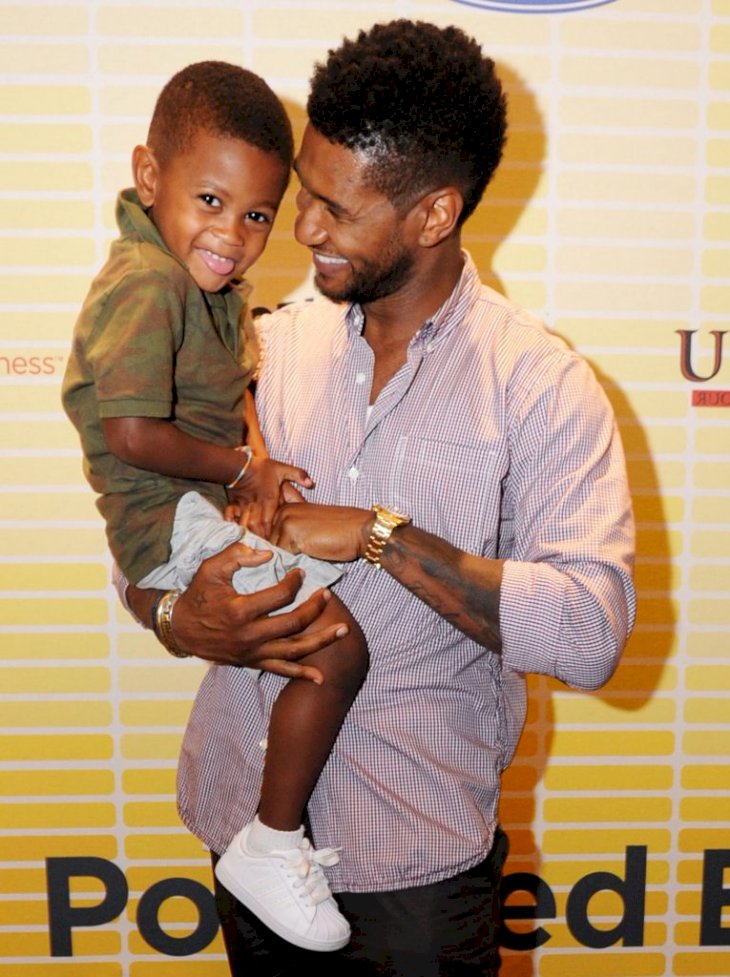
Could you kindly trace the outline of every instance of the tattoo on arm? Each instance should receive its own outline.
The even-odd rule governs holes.
[[[501,652],[501,636],[499,622],[499,605],[502,561],[480,558],[460,550],[443,540],[409,525],[394,532],[382,555],[383,567],[420,599],[456,628],[494,652]]]

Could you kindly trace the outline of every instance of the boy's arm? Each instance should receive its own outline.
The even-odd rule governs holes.
[[[251,464],[252,484],[248,485],[243,481],[240,487],[229,493],[230,503],[226,510],[226,518],[245,524],[250,530],[262,537],[266,538],[271,530],[272,521],[280,503],[290,503],[303,501],[303,497],[291,480],[283,474],[289,469],[270,459],[259,424],[254,397],[251,388],[245,390],[244,417],[247,444],[253,449],[254,457]],[[299,485],[312,488],[312,481],[304,472],[305,478],[296,478]]]
[[[206,442],[187,434],[166,419],[138,417],[102,418],[103,430],[110,451],[127,464],[171,477],[207,481],[229,487],[229,499],[235,504],[240,518],[246,514],[246,522],[252,530],[262,536],[267,536],[282,494],[286,502],[302,499],[291,482],[311,487],[312,482],[306,471],[298,467],[269,459],[267,454],[259,455],[255,444],[264,445],[254,409],[246,404],[246,422],[254,421],[248,432],[254,439],[254,457],[248,466],[245,455],[234,449]]]
[[[253,449],[255,456],[263,458],[268,457],[268,453],[260,427],[253,393],[250,387],[244,391],[244,420],[246,435],[246,443]]]
[[[235,481],[245,463],[245,456],[234,449],[206,442],[185,433],[168,420],[148,417],[121,417],[102,419],[104,436],[110,451],[121,460],[136,467],[172,477],[195,479],[226,485]],[[300,469],[292,470],[301,475]]]

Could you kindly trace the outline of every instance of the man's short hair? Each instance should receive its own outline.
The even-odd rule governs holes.
[[[205,61],[189,65],[171,78],[158,96],[149,129],[148,144],[162,164],[189,149],[198,131],[239,139],[279,157],[287,168],[291,167],[293,156],[293,140],[291,123],[280,100],[261,77],[239,66],[219,61]]]
[[[506,132],[506,100],[492,60],[484,56],[478,43],[454,25],[442,29],[431,24],[401,19],[360,32],[355,40],[346,40],[314,69],[307,109],[312,126],[330,141],[363,154],[372,164],[366,172],[370,185],[386,195],[397,208],[407,208],[422,194],[440,186],[455,185],[465,197],[460,224],[474,211],[501,158]]]

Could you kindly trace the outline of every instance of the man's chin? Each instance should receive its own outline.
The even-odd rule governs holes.
[[[314,282],[315,286],[321,295],[336,303],[351,302],[349,291],[344,289],[336,289],[327,285],[321,281],[318,275],[314,275]]]

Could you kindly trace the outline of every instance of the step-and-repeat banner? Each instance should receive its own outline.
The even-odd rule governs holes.
[[[213,58],[238,62],[262,74],[283,97],[300,134],[312,65],[346,34],[397,15],[459,25],[478,38],[497,62],[510,96],[511,133],[506,159],[482,206],[467,225],[466,242],[486,280],[543,317],[590,361],[613,402],[624,438],[638,524],[638,626],[614,680],[595,694],[578,694],[544,678],[531,681],[530,713],[517,760],[506,776],[502,815],[512,841],[505,892],[504,977],[628,977],[730,974],[730,140],[730,0],[579,0],[575,2],[459,0],[98,0],[4,0],[0,13],[0,977],[223,977],[227,972],[214,915],[207,855],[179,824],[174,805],[174,772],[180,736],[203,669],[197,662],[172,660],[120,610],[110,584],[102,527],[82,475],[76,435],[60,409],[59,390],[76,311],[113,235],[113,197],[130,182],[130,148],[143,140],[156,93],[171,74],[189,62]],[[257,306],[311,296],[308,256],[292,240],[293,195],[290,191],[255,279]]]

